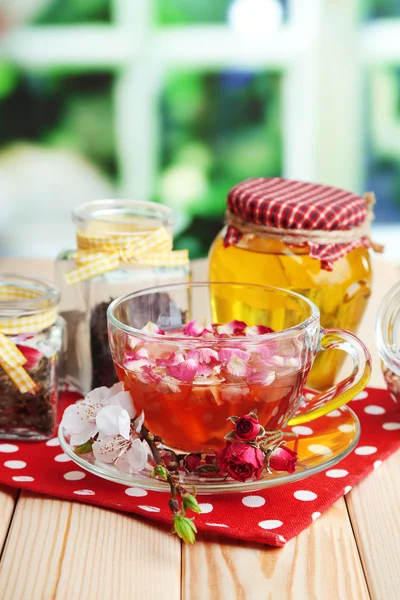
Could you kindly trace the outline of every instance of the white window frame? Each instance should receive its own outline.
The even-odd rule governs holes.
[[[363,192],[363,153],[360,109],[363,71],[400,63],[400,19],[378,20],[369,24],[360,24],[356,0],[289,0],[289,19],[277,33],[262,41],[240,38],[225,24],[159,27],[154,23],[154,0],[113,0],[113,22],[107,25],[51,26],[30,26],[13,32],[0,42],[0,55],[27,69],[55,67],[118,68],[114,92],[115,108],[115,131],[122,195],[140,199],[151,199],[156,175],[158,141],[162,134],[158,120],[157,101],[165,75],[170,68],[189,68],[193,70],[251,69],[258,70],[279,69],[283,74],[283,154],[284,176],[335,185],[356,191]],[[393,143],[390,137],[381,133],[381,145]],[[389,116],[383,118],[383,126],[387,127]]]

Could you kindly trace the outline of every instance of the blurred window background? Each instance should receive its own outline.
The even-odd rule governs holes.
[[[173,207],[176,218],[176,246],[189,248],[192,258],[206,255],[211,241],[221,227],[228,188],[248,177],[284,176],[334,185],[360,193],[373,189],[377,196],[374,238],[387,244],[387,255],[400,261],[400,15],[400,0],[174,0],[0,0],[0,255],[53,257],[62,249],[74,244],[74,229],[70,217],[71,208],[82,202],[100,198],[121,197],[159,201]]]

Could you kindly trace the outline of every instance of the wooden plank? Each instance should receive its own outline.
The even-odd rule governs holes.
[[[121,599],[125,598],[179,600],[180,594],[181,546],[179,540],[163,529],[128,515],[100,508],[43,497],[22,491],[11,527],[0,568],[0,587],[2,600],[50,599],[93,598],[100,600]]]
[[[0,556],[9,529],[14,510],[15,504],[17,500],[18,494],[18,489],[9,487],[8,486],[0,485]]]
[[[357,544],[362,561],[365,575],[372,599],[398,600],[400,585],[400,547],[399,543],[400,527],[400,469],[399,452],[383,463],[383,465],[354,488],[345,496]],[[373,371],[370,384],[376,387],[385,387],[374,336],[374,324],[380,303],[389,288],[400,279],[400,268],[387,262],[383,259],[376,259],[375,264],[373,293],[361,327],[360,335],[370,350],[373,358]]]
[[[68,529],[72,506],[61,501],[44,499],[40,496],[31,496],[23,491],[18,502],[0,566],[0,587],[4,600],[14,600],[26,598],[41,598],[45,599],[54,597],[59,575],[59,567],[63,552],[63,547]]]
[[[340,599],[345,600],[363,600],[369,597],[362,569],[344,501],[340,500],[333,506],[309,528],[290,541],[281,549],[271,548],[248,543],[240,543],[210,540],[197,542],[194,546],[183,546],[182,595],[183,600],[293,600],[326,600]]]
[[[398,542],[400,531],[400,470],[399,459],[400,453],[396,453],[378,469],[358,485],[346,496],[346,500],[356,540],[362,560],[364,571],[371,595],[373,599],[397,600],[400,586],[400,547]],[[376,387],[385,387],[374,337],[374,324],[381,300],[389,288],[400,279],[400,270],[398,266],[389,264],[383,259],[377,259],[375,263],[374,290],[360,330],[360,335],[370,350],[373,358],[373,371],[370,384]]]
[[[362,560],[365,574],[371,596],[375,600],[398,600],[400,586],[400,453],[398,451],[370,476],[355,487],[347,496],[347,503],[357,543]]]

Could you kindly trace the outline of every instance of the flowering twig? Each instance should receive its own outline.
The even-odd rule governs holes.
[[[156,465],[151,475],[167,481],[170,487],[170,499],[168,503],[173,517],[173,532],[177,534],[185,543],[193,543],[195,540],[195,536],[197,530],[192,518],[185,516],[188,510],[198,513],[200,513],[200,508],[194,495],[187,492],[179,483],[166,466],[160,450],[157,446],[155,436],[143,424],[140,433],[142,437],[147,443],[153,456]],[[183,499],[180,506],[179,498]]]
[[[265,430],[259,421],[257,414],[252,412],[240,417],[231,416],[232,430],[226,436],[225,446],[212,454],[206,454],[202,452],[178,454],[166,447],[162,438],[153,434],[144,424],[144,412],[138,413],[129,394],[121,382],[110,389],[100,388],[92,391],[81,402],[68,406],[63,415],[62,426],[69,438],[69,443],[79,455],[91,454],[96,461],[111,465],[124,472],[139,473],[148,468],[150,451],[154,467],[150,475],[166,482],[170,489],[169,507],[172,515],[173,530],[185,543],[194,543],[197,531],[193,519],[187,516],[189,511],[201,513],[195,490],[191,493],[182,486],[181,476],[185,471],[189,482],[191,476],[226,478],[230,477],[241,482],[259,478],[272,470],[294,473],[297,463],[297,452],[286,447],[284,438],[294,435],[278,430]],[[234,349],[237,360],[244,360],[238,350]],[[201,356],[204,360],[213,358],[204,351]]]

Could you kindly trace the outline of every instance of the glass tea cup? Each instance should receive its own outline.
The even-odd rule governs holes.
[[[277,288],[235,283],[187,283],[154,287],[129,294],[112,302],[108,310],[109,336],[112,357],[119,378],[130,392],[137,411],[144,411],[146,425],[153,434],[161,437],[167,446],[179,452],[211,452],[225,445],[224,436],[233,430],[229,418],[254,412],[267,431],[308,422],[346,403],[365,388],[370,376],[370,356],[368,350],[354,334],[342,330],[321,328],[318,308],[311,301],[296,293]],[[353,360],[353,370],[348,377],[326,391],[318,393],[310,400],[305,399],[302,392],[317,352],[330,349],[344,350]],[[165,334],[156,333],[157,328],[148,326],[149,322],[157,325]],[[228,335],[234,326],[236,321],[236,336]]]
[[[376,326],[376,336],[379,353],[382,361],[382,368],[384,377],[389,391],[393,399],[396,403],[400,403],[400,282],[391,288],[382,301],[378,315]]]

